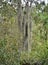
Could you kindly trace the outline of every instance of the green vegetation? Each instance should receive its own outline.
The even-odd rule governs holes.
[[[3,6],[4,7],[0,8],[0,65],[21,65],[27,63],[29,63],[31,65],[48,65],[48,5],[46,6],[45,7],[43,11],[43,12],[40,13],[40,11],[37,15],[37,12],[36,14],[37,8],[36,9],[35,7],[33,12],[31,12],[31,14],[33,21],[33,26],[32,35],[33,35],[31,52],[26,51],[22,51],[22,48],[23,44],[22,43],[23,35],[20,30],[18,25],[17,12],[12,6],[13,5],[11,5],[4,3],[3,2]]]

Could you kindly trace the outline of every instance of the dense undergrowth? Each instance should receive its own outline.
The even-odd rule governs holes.
[[[35,65],[48,65],[48,38],[46,38],[46,35],[48,37],[48,14],[47,16],[48,12],[46,11],[44,11],[43,14],[41,14],[39,13],[38,15],[34,14],[36,15],[32,14],[35,15],[33,17],[35,26],[32,28],[34,28],[33,31],[33,40],[31,52],[23,51],[21,51],[22,45],[22,41],[21,43],[22,38],[21,35],[22,35],[19,29],[17,19],[17,18],[16,14],[17,16],[16,11],[11,7],[13,6],[7,5],[3,5],[5,6],[1,9],[0,10],[0,65],[26,65],[24,64],[28,65],[26,64]],[[43,33],[42,34],[42,35],[39,34]],[[40,33],[38,32],[41,31]],[[37,19],[38,17],[38,21]],[[46,32],[47,30],[47,34]],[[44,25],[41,25],[42,24]]]

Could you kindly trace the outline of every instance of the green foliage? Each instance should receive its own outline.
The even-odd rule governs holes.
[[[21,55],[21,62],[22,64],[29,63],[32,65],[34,65],[36,62],[37,64],[40,63],[42,65],[44,65],[48,63],[48,43],[46,44],[47,43],[43,44],[37,44],[36,47],[33,47],[31,52],[30,53],[28,52],[22,52]]]
[[[16,13],[15,9],[11,6],[10,5],[6,5],[6,7],[4,4],[3,8],[0,9],[0,12],[1,16],[0,14],[1,19],[0,24],[0,65],[20,65],[20,57],[19,59],[20,55],[20,54],[18,50],[20,49],[18,48],[22,46],[19,46],[19,43],[21,43],[21,33],[18,27],[17,16],[16,18]],[[19,41],[18,42],[18,40],[19,40]]]
[[[2,8],[0,8],[0,13],[3,14],[1,15],[9,18],[16,15],[16,13],[15,9],[11,6],[7,4],[5,5],[4,3]]]
[[[48,9],[47,11],[48,6],[45,6],[45,8],[43,12],[44,13],[37,13],[39,14],[36,13],[37,9],[36,8],[32,9],[35,10],[31,13],[33,21],[32,20],[33,25],[32,30],[32,37],[33,37],[31,41],[32,43],[32,44],[31,48],[32,46],[31,51],[32,52],[24,51],[21,52],[23,44],[22,45],[23,36],[20,30],[19,29],[17,17],[17,13],[14,8],[10,5],[6,3],[3,3],[3,7],[1,8],[0,9],[0,65],[21,65],[26,63],[30,63],[30,65],[36,65],[34,64],[39,65],[37,64],[42,65],[48,65],[48,11],[47,13]],[[40,6],[39,4],[38,9],[40,9],[41,4]]]
[[[0,64],[3,65],[1,64],[5,65],[9,65],[7,64],[11,65],[15,64],[13,65],[18,65],[19,63],[19,57],[18,59],[19,54],[16,48],[15,44],[9,44],[11,45],[7,44],[6,38],[5,40],[0,41],[0,46],[1,44],[0,49]]]
[[[31,65],[35,65],[36,64],[36,65],[48,65],[48,12],[47,12],[47,8],[46,11],[44,11],[40,13],[36,13],[36,9],[34,9],[34,12],[31,14],[33,19],[32,35],[33,35],[33,38],[32,38],[32,49],[31,52],[22,52],[22,54],[21,54],[21,62],[22,64],[25,64],[25,63],[30,63]],[[46,8],[46,7],[45,7]]]

